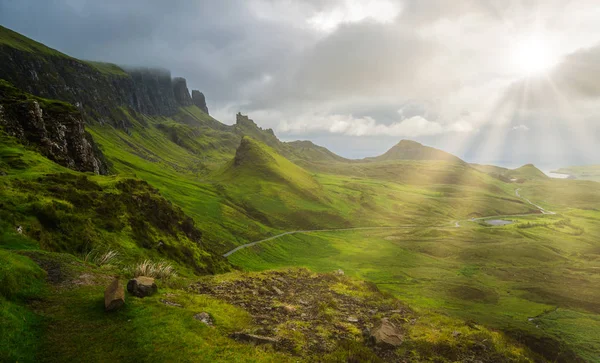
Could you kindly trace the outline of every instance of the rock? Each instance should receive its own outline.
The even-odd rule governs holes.
[[[400,346],[404,340],[404,336],[400,330],[392,323],[386,318],[383,318],[379,326],[373,329],[370,333],[371,340],[374,344],[383,348],[394,348]]]
[[[133,279],[129,280],[127,287],[128,292],[135,296],[142,298],[144,297],[153,295],[158,290],[157,286],[154,281],[154,278],[142,276],[140,276]]]
[[[65,103],[51,101],[45,102],[38,101],[33,95],[17,90],[7,83],[0,83],[0,106],[2,110],[0,114],[0,125],[7,134],[14,137],[24,144],[34,146],[46,157],[61,165],[77,171],[92,172],[99,174],[108,174],[108,167],[104,156],[95,143],[92,137],[85,129],[83,114],[73,106]]]
[[[461,335],[462,333],[459,331],[453,331],[452,334],[453,337],[455,338]]]
[[[209,110],[208,110],[204,94],[201,92],[197,90],[193,90],[192,93],[192,103],[195,105],[207,114],[209,114]]]
[[[343,276],[344,275],[344,271],[340,269],[339,269],[335,271],[334,270],[334,274],[339,276]]]
[[[122,285],[117,277],[111,283],[106,289],[104,294],[105,308],[106,311],[113,311],[117,310],[123,306],[125,302],[125,294],[123,285]]]
[[[23,230],[22,226],[18,226],[17,229],[17,233],[19,234],[23,234]]]
[[[291,314],[296,312],[296,308],[294,306],[290,305],[283,305],[283,311],[288,314]]]
[[[173,82],[173,90],[175,99],[178,104],[182,106],[190,106],[193,104],[187,86],[185,78],[174,78],[172,82]]]
[[[351,316],[347,318],[347,321],[353,323],[355,323],[359,321],[356,317]]]
[[[195,319],[209,326],[213,326],[214,325],[214,321],[210,315],[206,312],[202,312],[194,315],[194,319]]]
[[[252,343],[259,345],[266,344],[276,344],[280,341],[275,338],[257,335],[240,332],[236,333],[231,333],[230,337],[238,341]]]
[[[282,295],[284,295],[284,292],[275,286],[273,286],[272,289],[274,292],[281,296]]]

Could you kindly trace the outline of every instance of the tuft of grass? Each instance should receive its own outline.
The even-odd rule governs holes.
[[[107,250],[103,252],[96,250],[92,250],[86,254],[83,258],[84,261],[90,263],[94,264],[98,266],[109,265],[113,264],[119,260],[119,253],[114,250]]]
[[[144,261],[136,265],[134,269],[134,277],[143,276],[153,277],[161,279],[168,279],[177,275],[173,267],[170,263],[164,261],[158,262],[154,262],[150,260],[144,260]]]

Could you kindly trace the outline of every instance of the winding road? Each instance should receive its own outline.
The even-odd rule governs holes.
[[[428,227],[432,226],[416,225],[403,225],[399,226],[364,227],[329,229],[303,230],[292,231],[286,232],[270,237],[257,241],[241,245],[222,255],[226,258],[239,250],[288,235],[304,233],[322,232],[345,231],[368,230],[400,229],[405,228]],[[542,214],[555,215],[555,212],[548,211],[541,207],[533,203],[528,199],[521,196],[519,192],[521,188],[515,190],[515,195],[538,209]],[[523,214],[521,215],[514,215],[494,216],[475,218],[467,221],[473,221],[491,218],[513,217],[518,216],[527,216],[532,214]],[[456,228],[460,228],[460,221],[454,221]]]

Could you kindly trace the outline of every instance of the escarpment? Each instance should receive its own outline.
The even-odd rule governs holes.
[[[40,153],[59,164],[77,171],[93,172],[97,174],[108,174],[108,168],[107,163],[102,153],[95,144],[91,136],[85,130],[85,123],[79,111],[71,105],[58,101],[53,101],[34,97],[16,90],[7,82],[0,80],[0,125],[6,133],[16,138],[22,143],[36,147]]]
[[[0,78],[8,81],[17,88],[36,96],[65,101],[77,106],[83,113],[84,117],[121,128],[129,127],[128,121],[116,120],[115,109],[124,107],[136,113],[154,116],[172,116],[178,112],[179,107],[195,105],[208,114],[204,95],[197,90],[190,95],[184,78],[173,79],[169,70],[149,68],[122,68],[114,64],[83,61],[68,56],[0,26],[0,34],[12,42],[0,43]]]

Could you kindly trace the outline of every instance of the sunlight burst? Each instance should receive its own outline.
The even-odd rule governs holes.
[[[547,72],[559,62],[548,42],[540,36],[531,36],[517,43],[513,53],[513,62],[518,72],[525,76],[529,76]]]

